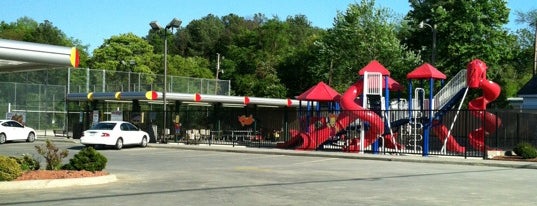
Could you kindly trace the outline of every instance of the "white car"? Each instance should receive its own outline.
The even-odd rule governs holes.
[[[148,143],[149,134],[143,131],[136,126],[131,123],[123,121],[104,121],[96,124],[89,129],[83,132],[80,142],[86,146],[93,146],[98,145],[113,146],[118,150],[122,149],[124,145],[138,145],[142,147],[146,147]]]
[[[34,142],[36,139],[36,135],[35,130],[20,123],[16,121],[12,120],[0,120],[0,144],[2,144],[6,142],[7,141],[20,140],[24,140],[27,142]]]

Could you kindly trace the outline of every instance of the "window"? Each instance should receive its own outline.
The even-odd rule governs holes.
[[[97,130],[113,130],[113,128],[114,128],[116,124],[114,123],[99,123],[95,125],[90,129]]]

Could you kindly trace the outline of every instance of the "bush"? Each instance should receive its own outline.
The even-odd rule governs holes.
[[[40,162],[31,156],[25,154],[21,157],[9,157],[11,158],[17,161],[17,162],[20,166],[23,172],[24,171],[36,170],[40,169]]]
[[[537,149],[532,145],[528,143],[521,143],[517,145],[513,150],[518,156],[520,156],[525,159],[529,159],[536,158],[537,156]]]
[[[92,147],[84,147],[79,153],[75,154],[73,158],[69,160],[69,163],[63,166],[62,169],[73,170],[84,170],[93,172],[98,171],[102,171],[106,166],[107,158],[97,151]]]
[[[10,181],[15,179],[21,175],[22,175],[22,171],[21,167],[17,162],[17,161],[9,157],[5,156],[0,156],[0,181]]]
[[[60,151],[60,149],[53,144],[49,139],[47,139],[45,145],[35,146],[37,152],[45,158],[47,164],[46,166],[46,170],[57,170],[61,169],[61,167],[62,159],[68,156],[68,150],[65,149]]]

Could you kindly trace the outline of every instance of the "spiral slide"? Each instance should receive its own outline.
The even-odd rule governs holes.
[[[479,84],[483,91],[483,96],[477,98],[471,101],[470,102],[468,108],[476,111],[472,111],[472,114],[477,118],[484,121],[484,127],[479,128],[471,132],[468,137],[469,141],[473,148],[482,151],[485,147],[484,138],[486,133],[493,133],[498,127],[498,125],[501,125],[501,120],[491,113],[486,111],[487,104],[497,99],[501,91],[501,89],[499,85],[491,81],[485,79]]]
[[[486,64],[480,60],[476,59],[469,63],[467,70],[468,86],[471,88],[480,88],[484,91],[482,96],[470,101],[468,107],[476,118],[483,120],[484,127],[481,127],[471,132],[468,137],[469,141],[473,148],[482,151],[486,149],[484,141],[485,135],[489,133],[493,133],[501,124],[501,120],[491,113],[486,111],[487,104],[495,100],[499,97],[501,90],[500,86],[498,84],[486,79]]]
[[[363,81],[361,80],[351,86],[342,96],[340,103],[341,107],[350,112],[342,113],[338,118],[337,124],[340,128],[344,128],[357,119],[360,119],[368,122],[370,126],[369,130],[366,131],[364,141],[364,148],[372,144],[382,132],[384,128],[384,124],[381,117],[371,110],[367,110],[355,102],[356,97],[363,93]],[[344,150],[349,151],[359,151],[360,148],[357,142],[353,142]]]

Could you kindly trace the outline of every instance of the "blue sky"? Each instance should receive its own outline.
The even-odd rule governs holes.
[[[132,32],[140,37],[145,36],[150,28],[149,23],[154,20],[158,21],[161,25],[165,25],[175,17],[181,19],[184,27],[192,20],[201,18],[211,13],[220,17],[232,13],[245,17],[251,17],[256,13],[264,13],[267,17],[278,16],[281,20],[293,15],[302,14],[306,15],[313,25],[323,28],[330,28],[338,11],[345,11],[349,4],[357,2],[353,0],[154,0],[150,1],[144,0],[80,0],[76,1],[70,0],[3,0],[0,15],[0,20],[10,23],[16,21],[19,17],[27,16],[41,23],[45,20],[49,20],[68,36],[81,40],[83,44],[90,44],[90,53],[104,41],[112,36]],[[537,0],[508,0],[508,7],[511,8],[510,23],[507,27],[513,29],[521,26],[514,23],[515,16],[513,11],[519,11],[526,12],[537,8]],[[390,8],[396,13],[403,15],[410,9],[407,0],[376,0],[376,5]]]

